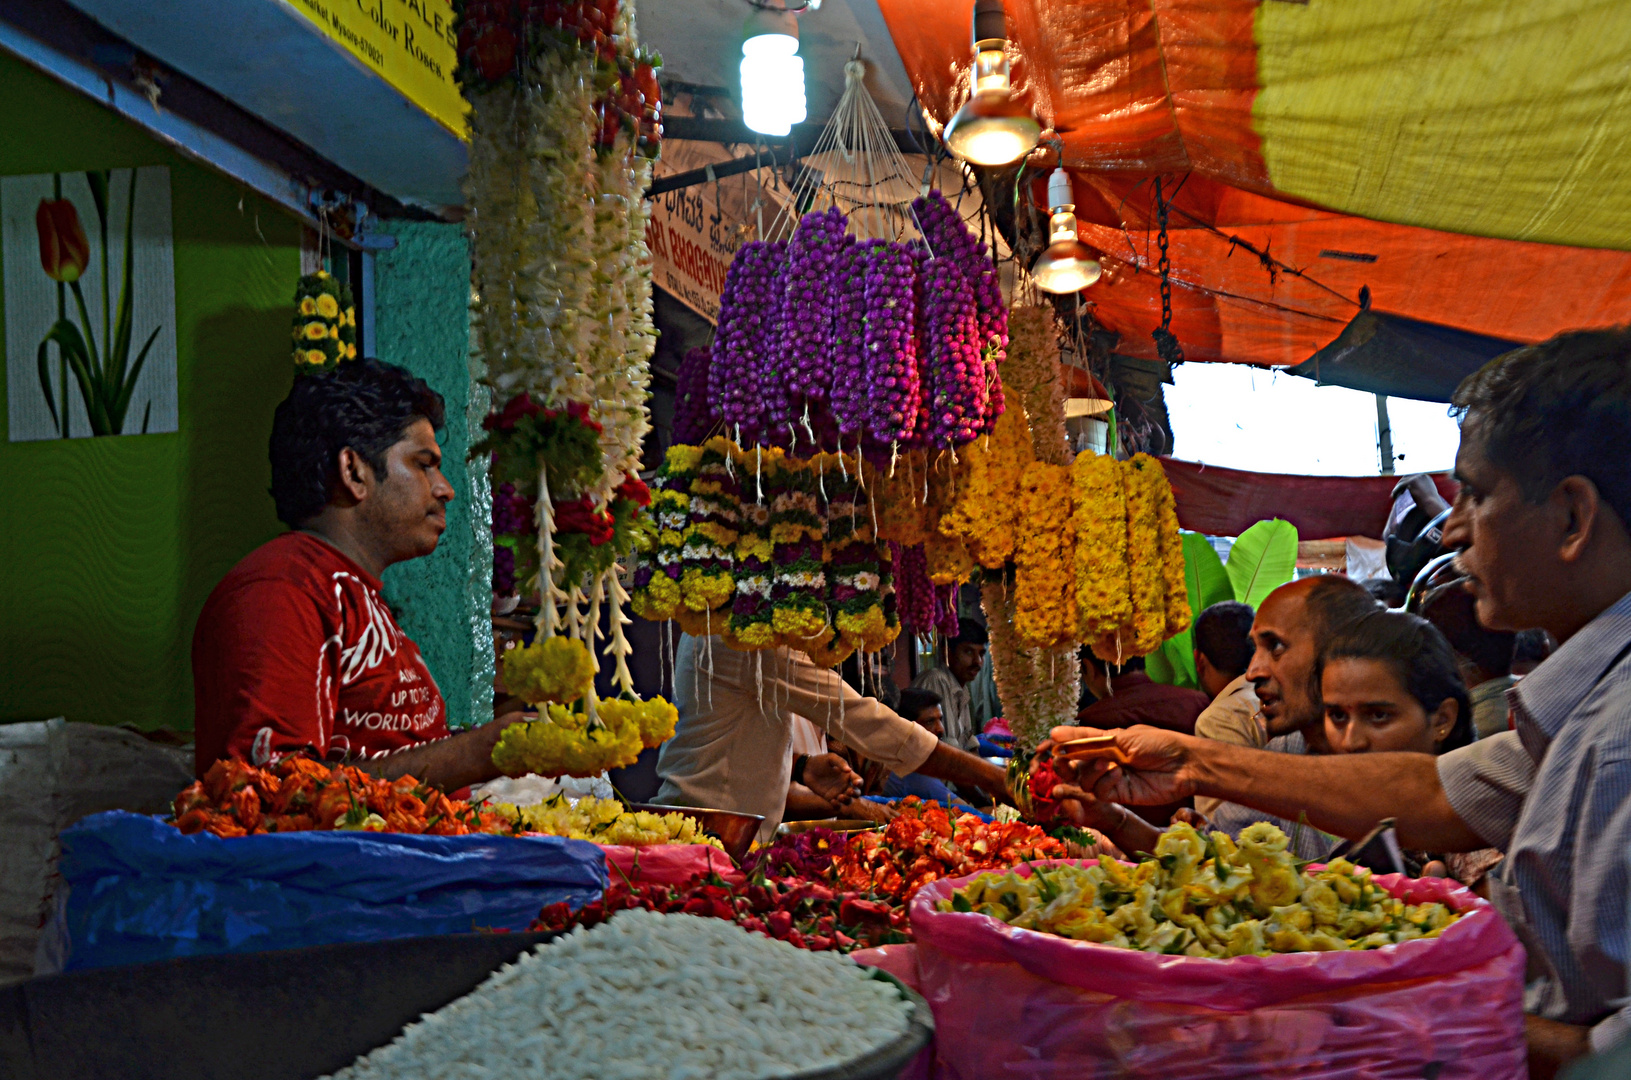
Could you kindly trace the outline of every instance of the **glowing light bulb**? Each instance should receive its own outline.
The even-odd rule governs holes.
[[[743,58],[739,67],[742,90],[743,120],[748,128],[766,135],[787,136],[792,125],[804,121],[807,115],[803,59],[797,55],[799,44],[796,21],[790,13],[760,10],[749,21],[742,46]]]
[[[1071,294],[1090,286],[1100,279],[1102,268],[1093,251],[1077,239],[1077,223],[1068,173],[1059,168],[1051,176],[1049,182],[1049,203],[1053,212],[1050,220],[1049,245],[1032,265],[1030,272],[1038,287],[1051,294]]]
[[[1042,127],[1032,114],[1012,100],[1009,65],[1006,55],[1005,21],[1001,0],[977,0],[974,11],[974,61],[971,81],[973,94],[946,127],[944,137],[948,149],[959,158],[977,165],[1004,166],[1019,160],[1036,147]]]

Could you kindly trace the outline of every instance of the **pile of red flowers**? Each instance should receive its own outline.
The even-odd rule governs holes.
[[[901,802],[899,815],[882,831],[852,834],[835,860],[837,886],[885,896],[904,904],[923,885],[942,878],[956,877],[992,869],[1005,869],[1029,860],[1064,858],[1070,854],[1065,844],[1035,825],[1020,823],[989,823],[972,814],[963,813],[954,818],[941,805],[910,798]]]
[[[561,931],[577,926],[594,926],[621,910],[639,908],[666,913],[680,913],[725,919],[804,949],[848,952],[858,948],[910,941],[905,907],[854,892],[838,891],[816,881],[789,879],[762,879],[736,886],[715,875],[707,875],[680,887],[615,881],[601,899],[574,912],[563,902],[546,906],[529,931]]]
[[[209,832],[221,837],[239,837],[251,834],[317,830],[353,830],[448,835],[514,832],[513,823],[500,815],[479,811],[464,801],[455,800],[407,775],[390,782],[346,765],[329,766],[309,758],[286,758],[266,770],[235,760],[216,761],[204,778],[183,790],[173,801],[173,824],[184,833]]]

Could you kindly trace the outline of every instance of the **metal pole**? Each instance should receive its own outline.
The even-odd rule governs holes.
[[[1378,444],[1381,475],[1394,475],[1394,455],[1386,394],[1375,394],[1376,401]]]

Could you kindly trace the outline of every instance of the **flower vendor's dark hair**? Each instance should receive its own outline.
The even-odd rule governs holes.
[[[1453,395],[1453,412],[1464,422],[1473,421],[1489,462],[1513,476],[1527,500],[1541,503],[1563,478],[1576,474],[1590,479],[1622,522],[1631,528],[1631,472],[1626,451],[1631,444],[1631,328],[1569,332],[1498,357],[1462,381]]]
[[[332,370],[296,379],[288,396],[276,409],[268,451],[272,469],[271,491],[279,519],[294,528],[321,512],[338,481],[338,455],[343,448],[352,447],[383,479],[386,453],[420,417],[439,430],[445,422],[443,397],[402,367],[370,358],[342,364]]]
[[[900,698],[896,711],[902,718],[916,722],[925,710],[942,706],[943,702],[939,694],[921,688],[908,688],[900,690]]]
[[[1341,659],[1368,659],[1380,661],[1390,667],[1406,690],[1430,715],[1447,698],[1458,702],[1458,717],[1448,736],[1437,747],[1442,753],[1473,742],[1472,712],[1470,698],[1449,641],[1437,627],[1421,617],[1401,612],[1378,610],[1346,627],[1328,642],[1316,664],[1316,678],[1321,677],[1328,662]]]
[[[952,646],[964,644],[971,644],[984,646],[989,644],[989,636],[986,627],[976,620],[968,617],[961,617],[958,621],[958,633],[947,645]]]
[[[1254,649],[1250,635],[1254,612],[1250,605],[1237,601],[1224,601],[1209,606],[1198,615],[1194,621],[1192,638],[1195,648],[1220,672],[1237,677],[1245,673],[1250,663]]]

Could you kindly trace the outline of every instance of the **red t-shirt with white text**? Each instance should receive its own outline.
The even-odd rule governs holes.
[[[220,757],[237,757],[258,765],[310,749],[321,757],[370,757],[448,736],[444,701],[415,644],[403,634],[380,595],[381,583],[328,543],[305,533],[289,532],[252,551],[214,588],[197,621],[192,648],[195,695],[196,768],[200,776]]]

